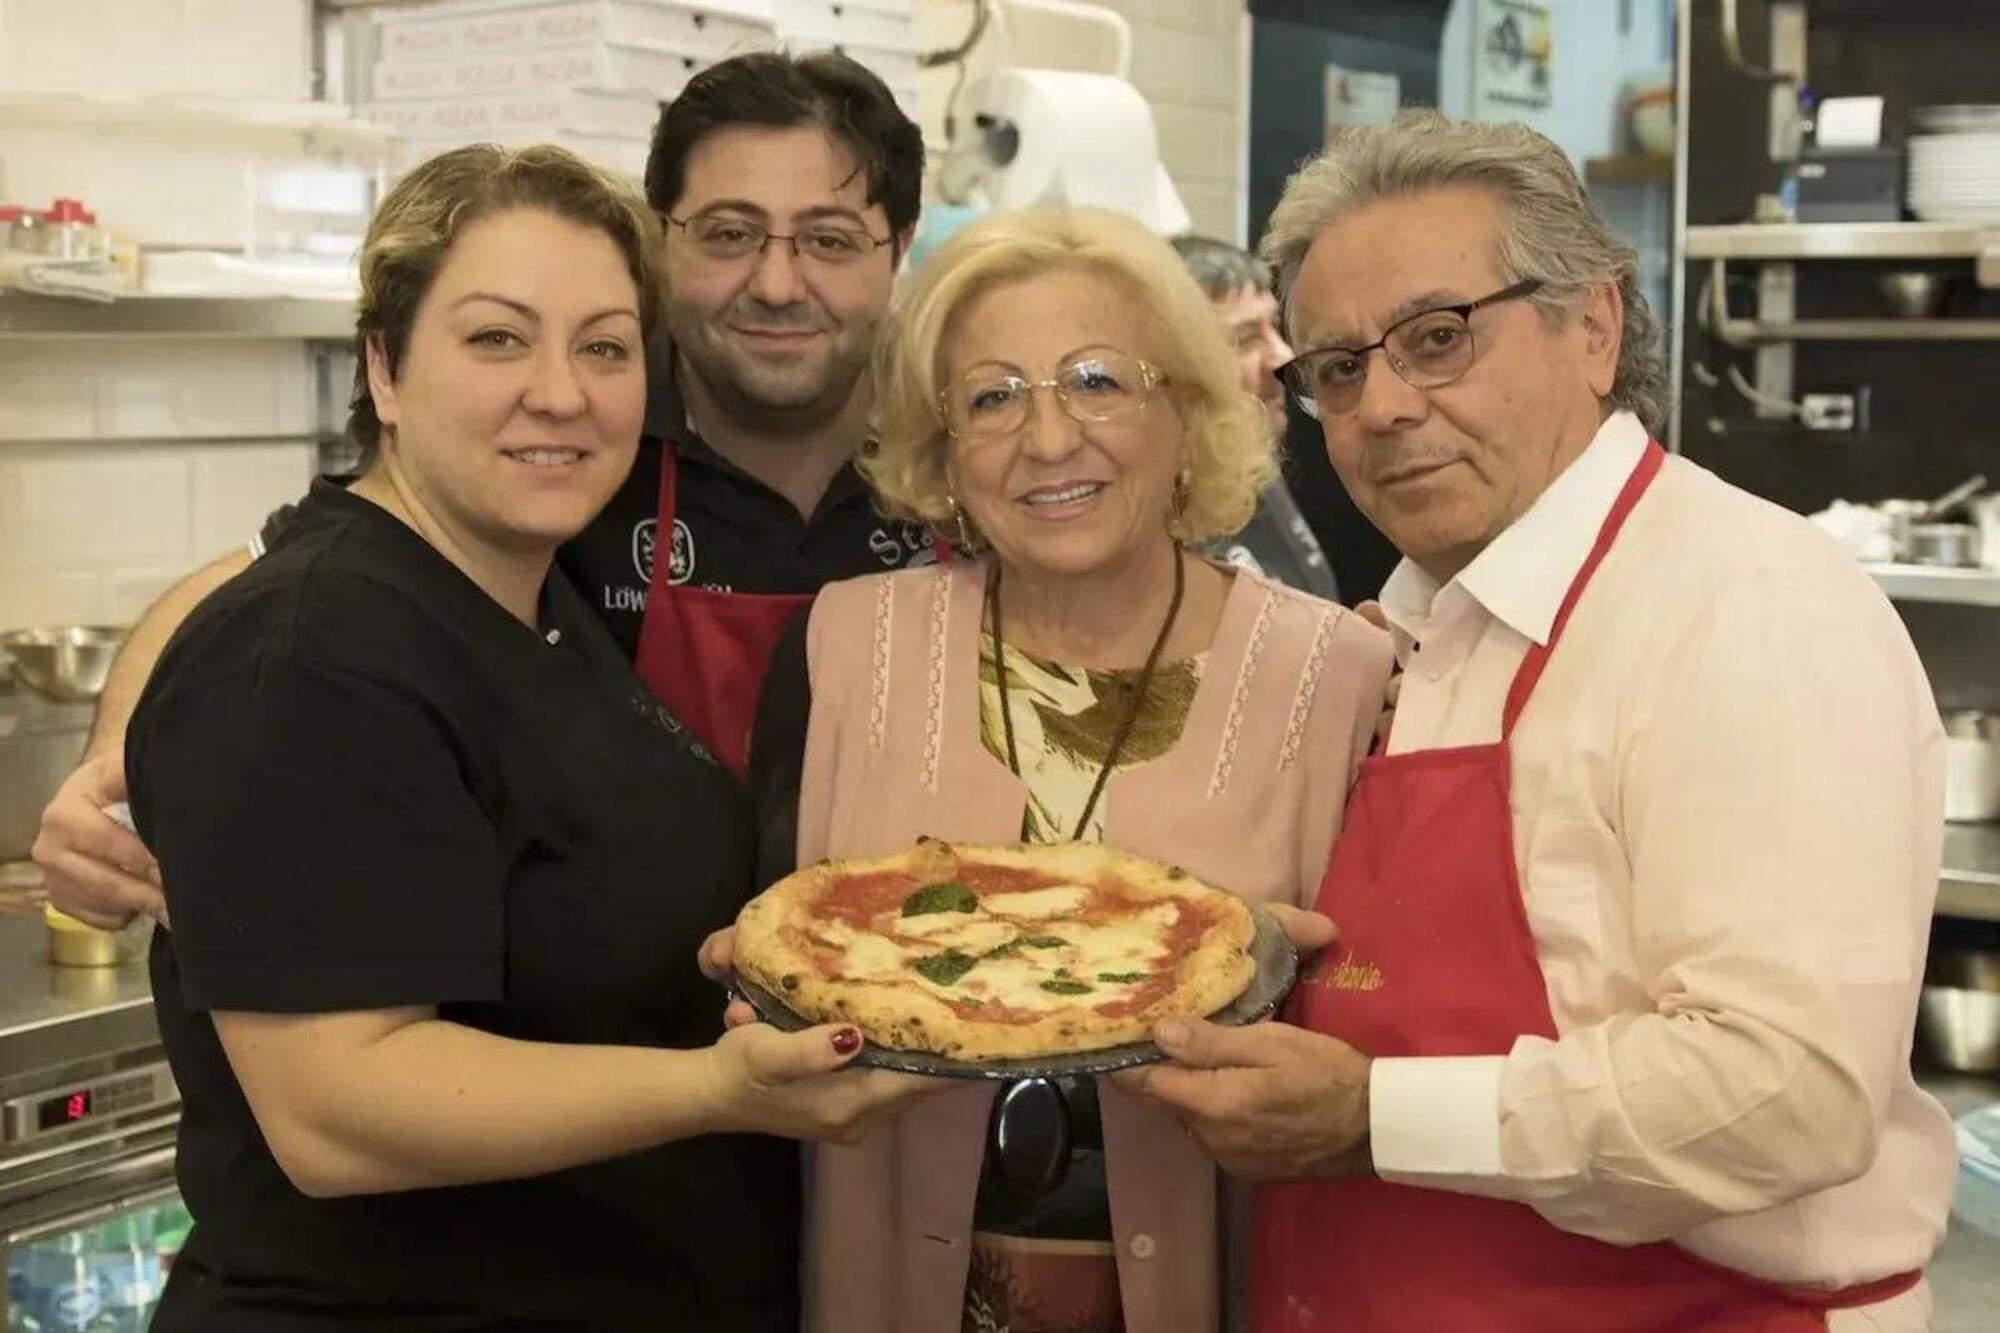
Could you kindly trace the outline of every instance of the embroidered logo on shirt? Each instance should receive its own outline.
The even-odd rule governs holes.
[[[869,534],[868,543],[871,552],[888,568],[910,568],[933,563],[935,559],[928,533],[923,527],[909,523],[876,528]]]
[[[631,548],[634,567],[642,584],[650,584],[655,554],[657,519],[649,517],[638,523],[633,529]]]
[[[687,583],[694,571],[694,546],[691,533],[684,521],[677,519],[673,523],[667,582],[675,586]],[[657,518],[646,518],[634,526],[632,537],[632,559],[640,581],[649,585],[652,579],[657,547]]]
[[[669,572],[669,584],[680,585],[686,583],[694,573],[694,545],[691,532],[683,520],[676,519],[672,527]]]

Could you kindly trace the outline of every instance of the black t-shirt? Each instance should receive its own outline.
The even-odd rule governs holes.
[[[162,1031],[184,1100],[178,1173],[196,1222],[153,1327],[163,1331],[575,1329],[787,1333],[797,1326],[797,1156],[792,1144],[750,1136],[710,1136],[524,1181],[327,1200],[308,1199],[290,1185],[267,1148],[217,1040],[208,1011],[324,1012],[434,1003],[448,1020],[525,1040],[695,1047],[718,1037],[723,997],[695,968],[698,942],[732,919],[748,891],[752,845],[748,796],[645,696],[605,628],[560,572],[547,581],[539,631],[520,625],[412,531],[370,502],[321,483],[301,505],[281,544],[197,609],[163,655],[130,726],[127,755],[135,820],[163,866],[174,929],[158,933],[151,966]]]

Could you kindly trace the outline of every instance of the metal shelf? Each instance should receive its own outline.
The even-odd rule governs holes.
[[[1936,915],[2000,922],[2000,824],[1946,824]]]
[[[1779,322],[1728,320],[1721,325],[1720,335],[1725,342],[1738,346],[1767,342],[1825,341],[1870,342],[1939,341],[2000,341],[2000,319],[1936,319],[1932,318],[1876,319],[1810,319]]]
[[[263,298],[125,297],[106,303],[0,289],[0,338],[189,337],[347,341],[353,338],[356,310],[349,300],[276,297]]]
[[[390,126],[358,117],[348,107],[324,102],[260,102],[191,96],[143,98],[116,98],[68,94],[26,94],[0,93],[0,117],[10,128],[134,134],[209,143],[306,149],[317,154],[341,154],[381,163],[397,147],[398,137]]]
[[[1978,258],[1986,249],[2000,249],[2000,224],[1907,222],[1879,223],[1786,223],[1689,226],[1686,230],[1686,253],[1689,258],[1753,260]]]
[[[1890,564],[1873,564],[1865,566],[1891,600],[1956,604],[2000,608],[2000,574],[1990,570]]]

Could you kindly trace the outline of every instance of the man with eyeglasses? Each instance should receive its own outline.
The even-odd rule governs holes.
[[[647,167],[646,194],[665,220],[666,333],[651,371],[646,435],[630,477],[601,515],[557,556],[562,567],[604,617],[656,699],[729,768],[742,775],[759,686],[781,626],[826,582],[933,558],[922,528],[881,518],[851,461],[864,440],[872,398],[868,361],[897,266],[917,224],[923,162],[922,135],[878,77],[844,55],[751,53],[710,66],[661,110]],[[159,652],[187,612],[252,558],[238,551],[177,584],[136,626],[103,694],[86,759],[45,812],[35,852],[57,905],[101,927],[164,911],[147,849],[101,811],[124,797],[123,726]],[[283,511],[261,540],[283,540]]]
[[[1942,754],[1937,708],[1900,620],[1866,575],[1807,523],[1664,453],[1651,436],[1665,409],[1665,381],[1630,249],[1611,236],[1558,147],[1520,125],[1473,125],[1415,112],[1386,127],[1350,132],[1291,180],[1264,243],[1283,280],[1294,345],[1286,383],[1320,422],[1331,461],[1359,505],[1406,555],[1381,598],[1406,675],[1386,752],[1364,763],[1317,903],[1341,935],[1304,974],[1281,1022],[1240,1030],[1171,1022],[1157,1035],[1175,1063],[1119,1077],[1176,1110],[1225,1167],[1256,1181],[1250,1281],[1254,1329],[1434,1330],[1922,1330],[1930,1323],[1921,1271],[1942,1233],[1956,1160],[1950,1119],[1910,1074],[1910,1044],[1939,864]]]

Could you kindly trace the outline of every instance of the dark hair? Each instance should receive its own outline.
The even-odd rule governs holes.
[[[650,334],[660,303],[656,267],[661,224],[630,184],[557,146],[536,145],[510,150],[486,143],[444,151],[403,175],[376,207],[360,250],[355,380],[350,402],[349,435],[360,451],[359,470],[367,470],[379,446],[381,429],[368,381],[367,348],[371,339],[379,343],[390,374],[395,375],[406,352],[416,313],[462,229],[479,219],[517,207],[535,208],[604,232],[618,246],[635,284],[643,333]]]
[[[1247,288],[1268,292],[1272,289],[1272,275],[1268,266],[1254,254],[1229,243],[1198,235],[1185,235],[1172,238],[1171,243],[1198,284],[1212,300],[1220,300],[1233,296]]]
[[[821,125],[853,158],[867,185],[866,202],[883,207],[893,239],[915,224],[920,208],[924,150],[920,128],[900,108],[886,84],[871,71],[838,51],[822,51],[800,56],[776,52],[751,52],[719,62],[695,75],[676,99],[664,105],[655,127],[645,174],[646,199],[662,216],[671,212],[683,196],[687,158],[707,135],[735,124],[779,127]]]

